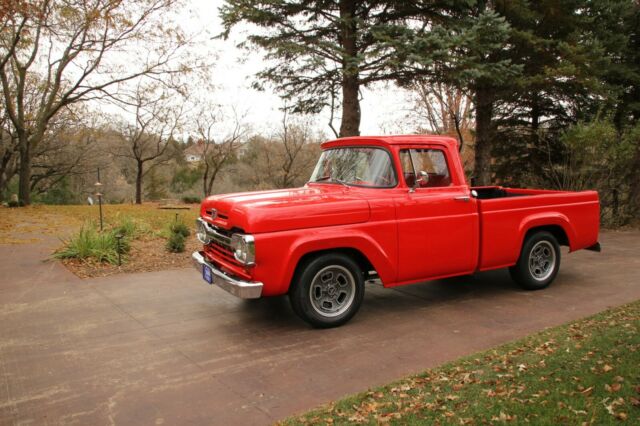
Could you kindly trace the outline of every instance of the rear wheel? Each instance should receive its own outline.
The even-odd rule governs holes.
[[[560,265],[560,248],[556,238],[551,233],[544,231],[539,231],[528,236],[524,241],[520,256],[516,265],[510,268],[510,273],[513,279],[525,289],[530,290],[536,290],[548,287],[555,278],[558,272]]]
[[[311,259],[302,264],[295,278],[289,295],[292,306],[297,315],[307,322],[316,327],[326,328],[342,325],[351,319],[359,309],[364,295],[364,281],[362,272],[358,265],[349,257],[340,253],[327,253]]]

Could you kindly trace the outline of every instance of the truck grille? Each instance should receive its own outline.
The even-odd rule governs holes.
[[[233,264],[238,265],[242,265],[235,259],[232,248],[228,245],[222,244],[216,241],[212,241],[205,249],[208,253],[214,257],[221,257],[226,261]]]
[[[231,246],[231,232],[217,227],[207,223],[208,227],[207,234],[211,240],[210,244],[205,246],[205,251],[214,258],[218,258],[234,265],[241,266],[241,263],[236,260],[234,256],[234,252]]]

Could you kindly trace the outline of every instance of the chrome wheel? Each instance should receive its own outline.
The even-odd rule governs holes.
[[[354,277],[348,269],[342,266],[336,265],[331,265],[323,268],[315,275],[311,283],[309,294],[312,308],[319,314],[325,317],[335,317],[340,315],[347,311],[353,302],[356,291],[356,285]]]
[[[529,270],[533,278],[538,281],[543,281],[549,278],[553,274],[556,263],[556,251],[552,243],[546,240],[542,240],[537,242],[532,248],[529,255]]]

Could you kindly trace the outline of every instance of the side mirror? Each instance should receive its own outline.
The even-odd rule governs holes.
[[[429,176],[427,172],[423,171],[419,171],[421,172],[418,172],[418,177],[416,180],[416,185],[422,186],[427,184],[429,180]]]
[[[429,176],[427,172],[423,171],[421,171],[416,174],[418,175],[415,180],[413,185],[410,189],[410,192],[415,192],[415,191],[418,186],[422,186],[427,184],[429,180]]]

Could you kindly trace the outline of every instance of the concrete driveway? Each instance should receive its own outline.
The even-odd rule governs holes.
[[[602,234],[603,253],[581,252],[563,256],[561,272],[551,288],[537,292],[520,291],[502,271],[388,290],[372,284],[367,290],[363,307],[351,323],[337,329],[314,331],[293,315],[286,298],[242,301],[206,284],[190,269],[115,276],[81,281],[56,262],[43,262],[49,251],[41,245],[0,246],[0,424],[265,424],[344,396],[543,329],[640,298],[640,232],[610,232]]]

